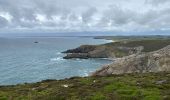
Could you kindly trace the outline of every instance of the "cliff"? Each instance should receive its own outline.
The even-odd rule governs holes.
[[[64,59],[78,58],[82,59],[95,58],[118,58],[131,55],[134,54],[138,54],[142,52],[149,52],[153,51],[158,50],[168,45],[170,45],[170,39],[154,39],[150,40],[132,40],[120,41],[122,40],[115,42],[109,43],[98,45],[83,45],[77,48],[68,50],[63,52],[64,53],[66,53],[66,57],[65,55]]]
[[[63,52],[64,53],[68,54],[63,58],[65,59],[78,58],[82,59],[95,58],[112,58],[121,57],[133,54],[139,53],[143,50],[143,46],[133,47],[116,46],[114,46],[106,44],[102,44],[104,45],[83,45],[77,48],[68,50]]]
[[[141,41],[121,42],[111,43],[100,45],[84,45],[79,47],[75,49],[64,51],[69,55],[73,55],[67,58],[80,58],[80,55],[82,58],[97,57],[109,57],[124,56],[115,60],[112,64],[106,65],[102,68],[92,74],[92,76],[86,77],[73,77],[68,79],[58,80],[45,80],[41,82],[33,83],[29,83],[7,86],[0,86],[0,100],[170,100],[170,40],[149,40],[145,41]]]
[[[170,45],[167,46],[159,50],[151,52],[139,54],[135,54],[121,58],[116,60],[111,64],[103,66],[102,68],[93,73],[92,72],[92,76],[104,76],[112,74],[119,74],[128,73],[132,73],[139,72],[137,73],[151,72],[168,71],[170,71]]]

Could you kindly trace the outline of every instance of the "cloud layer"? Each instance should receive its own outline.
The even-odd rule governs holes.
[[[0,32],[13,31],[13,30],[18,31],[32,31],[32,32],[40,30],[49,31],[88,31],[140,31],[163,30],[170,30],[170,0],[0,0]]]

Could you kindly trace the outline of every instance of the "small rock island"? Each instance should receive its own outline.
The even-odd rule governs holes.
[[[36,43],[40,43],[37,41],[33,42]]]

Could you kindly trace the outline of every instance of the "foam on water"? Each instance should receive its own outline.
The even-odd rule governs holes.
[[[61,52],[57,52],[56,55],[61,55],[62,53]]]
[[[61,61],[66,60],[61,57],[56,57],[58,58],[51,58],[50,61],[59,61],[57,62]]]
[[[89,74],[89,72],[85,70],[83,74],[83,76],[88,76]]]

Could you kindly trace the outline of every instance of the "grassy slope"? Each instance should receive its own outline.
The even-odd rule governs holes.
[[[132,38],[132,39],[125,40],[123,39],[124,40],[120,39],[119,41],[105,44],[99,45],[102,49],[102,46],[106,46],[104,47],[111,50],[114,48],[114,50],[112,51],[116,57],[120,57],[127,56],[129,55],[129,51],[125,49],[125,50],[117,48],[118,47],[135,47],[142,46],[145,48],[141,51],[144,52],[149,52],[158,50],[168,45],[170,45],[170,38],[162,39],[149,38],[147,39],[139,39],[137,40]],[[106,50],[105,52],[107,52]]]
[[[0,87],[0,100],[116,100],[114,99],[123,100],[159,100],[163,99],[170,100],[170,73],[160,72],[161,73],[156,73],[134,74],[116,75],[104,77],[90,77],[80,78],[80,77],[62,80],[56,81],[58,80],[48,80],[36,83],[12,86]],[[64,85],[68,85],[68,87],[64,87]]]
[[[93,58],[97,57],[101,58],[105,58],[109,57],[109,58],[113,57],[117,57],[119,58],[124,56],[128,56],[130,54],[139,52],[136,49],[136,51],[132,49],[135,47],[143,46],[145,48],[141,51],[144,52],[149,52],[153,51],[158,50],[168,45],[170,45],[170,37],[160,37],[162,38],[156,37],[122,37],[109,37],[111,41],[112,40],[117,41],[115,42],[114,42],[98,45],[93,46],[95,45],[88,46],[90,45],[84,45],[70,51],[68,52],[74,54],[69,54],[65,57],[63,58]],[[108,37],[100,37],[107,39]],[[84,54],[85,53],[87,54]]]
[[[56,81],[58,80],[50,81],[48,80],[36,83],[19,85],[13,86],[0,87],[0,100],[112,100],[116,99],[121,100],[119,99],[130,100],[134,99],[139,100],[156,100],[165,99],[170,100],[170,72],[168,73],[161,73],[153,74],[155,73],[141,74],[128,74],[115,76],[101,77],[94,77],[78,78],[74,78],[62,80]],[[129,42],[123,43],[125,42],[120,42],[105,44],[111,47],[114,46],[126,46],[128,47],[143,46],[145,47],[144,52],[154,51],[163,47],[170,44],[170,39],[151,39],[137,40],[129,39],[132,41],[126,40]],[[121,56],[123,52],[117,51]],[[68,87],[64,87],[63,85],[68,85]]]
[[[125,41],[121,42],[116,42],[105,44],[108,46],[116,46],[131,47],[144,46],[144,48],[143,52],[149,52],[153,51],[158,50],[168,45],[170,45],[170,39],[151,39],[149,40],[133,40],[129,41],[131,40],[124,42]]]

